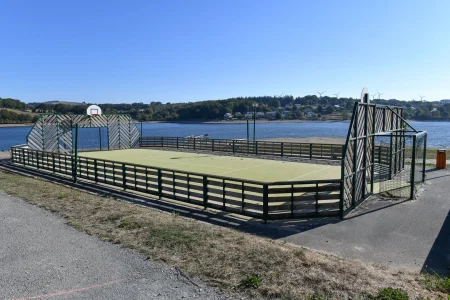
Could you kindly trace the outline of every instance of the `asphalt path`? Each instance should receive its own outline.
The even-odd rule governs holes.
[[[143,256],[119,246],[101,241],[95,237],[79,232],[64,223],[63,218],[0,192],[0,299],[230,299],[225,295],[206,287],[200,283],[188,278],[179,270],[148,260]]]
[[[427,175],[427,180],[416,200],[409,201],[391,201],[375,197],[363,204],[346,219],[337,223],[332,223],[296,231],[294,227],[289,234],[284,234],[282,239],[295,244],[336,254],[339,256],[392,267],[406,269],[413,271],[434,271],[448,275],[450,263],[450,172],[447,168],[443,170],[428,170]]]

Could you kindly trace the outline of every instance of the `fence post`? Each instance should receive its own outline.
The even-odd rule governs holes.
[[[177,136],[176,141],[177,150],[179,147],[179,139]]]
[[[356,195],[357,191],[356,188],[357,184],[358,166],[359,155],[358,154],[358,133],[359,109],[359,105],[360,104],[356,103],[356,109],[354,115],[355,116],[354,120],[355,132],[353,156],[353,165],[352,192],[352,208],[355,208],[357,200],[356,199]]]
[[[197,149],[196,148],[196,139],[194,136],[193,142],[194,140],[193,146],[193,150]]]
[[[281,142],[281,156],[284,156],[284,144],[285,143]]]
[[[245,199],[245,185],[244,181],[242,181],[241,186],[241,212],[244,213]]]
[[[55,172],[55,153],[52,153],[52,168],[54,174]]]
[[[162,197],[162,174],[161,169],[158,169],[158,194],[160,200]]]
[[[392,132],[390,135],[390,141],[389,164],[389,180],[393,179],[392,178],[392,164],[393,148],[393,141]]]
[[[232,150],[234,154],[235,152],[235,140],[233,140],[232,145]]]
[[[214,148],[214,139],[212,139],[212,151],[213,153],[215,149]]]
[[[207,176],[203,176],[203,201],[204,209],[208,208],[207,207],[208,201],[208,183]]]
[[[312,160],[312,143],[311,143],[309,148],[311,149],[309,149],[310,155],[310,160]]]
[[[416,156],[416,140],[417,136],[415,135],[414,134],[413,139],[412,155],[411,164],[411,183],[410,200],[413,200],[414,198],[415,178],[415,174]]]
[[[223,191],[221,192],[223,192],[222,196],[223,204],[223,208],[222,208],[225,212],[226,204],[226,199],[225,201],[226,194],[226,186],[225,179],[223,179],[222,182]]]
[[[95,182],[98,183],[98,174],[97,161],[98,160],[94,159],[94,172]]]
[[[341,181],[340,182],[340,200],[339,204],[340,216],[341,219],[344,219],[344,179],[343,180],[342,178],[344,178],[344,171],[342,169]]]
[[[426,172],[426,164],[427,148],[427,135],[425,132],[424,137],[424,150],[423,159],[422,182],[426,181],[425,180]]]
[[[264,184],[263,187],[263,218],[265,223],[267,223],[268,217],[268,184]]]
[[[294,216],[294,184],[291,184],[291,218],[295,217]]]
[[[255,141],[255,155],[258,155],[258,141]]]
[[[318,186],[318,182],[316,182],[316,188],[315,199],[316,203],[315,204],[315,209],[317,215],[318,213],[319,205],[318,200],[319,202],[319,195]]]
[[[79,128],[78,124],[76,124],[75,131],[75,153],[74,157],[71,158],[74,159],[73,164],[73,177],[74,183],[77,183],[77,179],[78,157],[78,128]]]
[[[161,139],[161,147],[164,147],[164,141],[162,136]]]
[[[125,164],[122,164],[122,176],[123,190],[126,190],[126,171]]]

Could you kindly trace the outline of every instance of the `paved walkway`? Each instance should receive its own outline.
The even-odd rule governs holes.
[[[223,299],[227,298],[208,288],[194,284],[177,271],[145,259],[140,255],[115,245],[100,241],[96,238],[80,232],[65,224],[63,219],[18,199],[0,193],[0,299],[39,299],[43,298],[60,299]]]
[[[450,263],[450,170],[440,170],[427,172],[427,181],[417,199],[418,200],[400,202],[379,200],[369,201],[361,206],[356,212],[346,220],[338,223],[321,225],[311,229],[301,230],[291,229],[291,233],[279,238],[296,244],[337,254],[342,257],[353,258],[372,263],[379,263],[393,267],[407,268],[417,271],[431,269],[445,274],[449,271]]]

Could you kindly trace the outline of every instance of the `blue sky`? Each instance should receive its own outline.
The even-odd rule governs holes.
[[[371,95],[377,90],[386,94],[381,97],[410,100],[424,94],[427,100],[450,98],[450,1],[394,1],[358,1],[221,0],[198,1],[194,0],[168,1],[136,0],[117,1],[89,0],[0,0],[0,97],[18,98],[26,102],[56,100],[100,103],[137,102],[182,102],[233,97],[287,94],[301,96],[325,90],[327,96],[339,92],[341,96],[358,97],[362,88],[367,86]]]

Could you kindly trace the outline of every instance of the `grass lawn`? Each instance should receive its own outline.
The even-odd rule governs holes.
[[[294,246],[288,244],[201,222],[127,202],[95,195],[39,179],[0,172],[0,190],[23,199],[44,209],[57,213],[66,219],[67,223],[79,230],[108,241],[128,247],[147,255],[149,259],[162,262],[170,266],[178,267],[189,276],[199,278],[209,285],[219,287],[226,291],[241,293],[260,299],[366,299],[371,295],[375,295],[383,288],[400,288],[406,291],[412,299],[422,296],[436,299],[439,294],[426,289],[431,281],[420,275],[367,264],[358,261],[345,259]],[[376,297],[370,299],[389,299]]]

